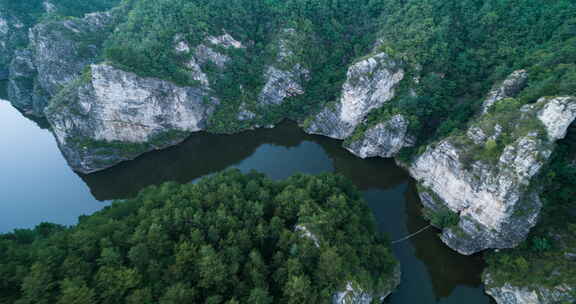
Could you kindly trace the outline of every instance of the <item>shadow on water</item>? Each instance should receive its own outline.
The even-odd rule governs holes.
[[[301,167],[305,157],[308,161],[322,163],[328,154],[333,165],[325,165],[322,171],[332,171],[332,166],[338,172],[353,180],[361,190],[374,187],[389,188],[408,179],[407,174],[398,168],[392,160],[360,159],[342,149],[340,142],[317,136],[306,135],[292,122],[285,122],[273,129],[262,129],[231,135],[217,135],[200,132],[193,134],[181,144],[159,151],[148,152],[132,161],[125,162],[106,170],[88,175],[79,174],[89,187],[95,198],[100,201],[133,197],[144,187],[170,181],[185,183],[239,164],[253,155],[261,146],[268,145],[287,148],[294,148],[305,143],[316,143],[325,151],[313,151],[308,155],[299,155],[295,152],[290,154],[278,155],[272,151],[264,159],[260,157],[260,166],[267,161],[270,165],[268,170],[287,171]],[[281,157],[294,157],[293,162],[283,163]],[[301,168],[301,172],[312,173],[306,168]]]
[[[351,179],[362,192],[369,206],[374,212],[380,231],[385,232],[393,239],[398,239],[416,231],[428,224],[420,217],[420,204],[413,182],[405,171],[398,167],[393,160],[376,158],[363,160],[354,156],[341,147],[341,142],[323,137],[304,134],[294,123],[286,122],[273,129],[264,129],[232,135],[194,134],[182,144],[165,150],[148,153],[136,159],[98,173],[80,176],[88,185],[93,195],[99,200],[121,199],[133,196],[143,187],[168,181],[185,183],[227,168],[234,167],[245,171],[256,169],[273,178],[284,178],[297,172],[314,173],[333,171]],[[487,304],[489,300],[482,290],[480,275],[484,266],[481,256],[468,257],[459,255],[443,245],[436,235],[438,231],[431,229],[413,238],[393,246],[394,253],[400,259],[403,269],[403,280],[399,290],[388,299],[387,303],[410,304],[414,303]]]
[[[0,123],[4,123],[0,139],[9,149],[0,150],[1,184],[5,186],[0,193],[0,231],[7,231],[20,227],[30,227],[43,221],[69,225],[74,223],[77,216],[92,213],[108,204],[96,202],[132,197],[144,187],[168,181],[185,183],[230,167],[238,168],[243,171],[258,170],[275,179],[284,178],[298,172],[314,174],[325,172],[335,172],[350,178],[362,192],[377,221],[379,229],[395,240],[416,231],[426,224],[419,214],[420,205],[412,181],[405,171],[396,166],[393,160],[357,158],[342,148],[340,141],[305,134],[293,123],[284,123],[273,129],[264,129],[232,135],[195,134],[178,146],[146,154],[136,159],[95,174],[77,176],[69,169],[59,153],[53,139],[43,127],[42,121],[34,120],[35,126],[6,104],[0,104]],[[485,304],[490,303],[482,290],[479,278],[483,265],[480,256],[467,257],[456,254],[442,244],[436,235],[436,231],[430,230],[410,240],[393,245],[394,252],[402,264],[403,278],[399,290],[387,299],[387,303],[407,304],[450,303]]]

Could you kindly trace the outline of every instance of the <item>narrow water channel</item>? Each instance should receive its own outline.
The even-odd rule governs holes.
[[[197,133],[178,146],[145,154],[133,161],[123,163],[113,168],[90,175],[78,175],[69,168],[59,151],[50,132],[12,108],[8,102],[0,99],[0,232],[7,232],[17,228],[28,228],[45,221],[69,225],[76,223],[78,216],[89,214],[104,207],[112,200],[130,197],[146,186],[171,181],[186,183],[227,168],[238,168],[244,171],[257,170],[275,179],[281,179],[300,172],[314,174],[324,172],[336,172],[350,178],[363,193],[377,220],[380,230],[387,233],[391,239],[399,239],[428,225],[419,215],[420,206],[413,182],[408,175],[391,160],[383,159],[363,160],[355,157],[340,147],[340,142],[322,137],[306,135],[294,123],[285,123],[273,129],[264,129],[233,135],[216,135]],[[409,240],[393,245],[394,253],[402,263],[403,277],[399,290],[387,299],[385,303],[418,304],[439,303],[462,304],[491,303],[480,285],[480,274],[484,265],[480,256],[467,257],[456,254],[441,243],[436,235],[438,231],[430,229]]]

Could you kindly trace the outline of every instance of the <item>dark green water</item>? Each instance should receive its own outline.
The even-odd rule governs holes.
[[[362,191],[378,222],[379,228],[389,234],[392,239],[399,239],[427,225],[419,215],[420,204],[416,195],[413,182],[405,172],[396,166],[392,160],[376,159],[360,160],[340,147],[340,142],[321,137],[306,135],[293,124],[284,124],[274,129],[252,131],[229,136],[198,133],[178,146],[150,153],[105,171],[89,175],[78,175],[70,170],[60,154],[50,133],[24,117],[4,101],[0,101],[0,200],[0,232],[6,232],[16,228],[33,226],[45,220],[63,224],[74,224],[78,215],[91,213],[106,205],[109,200],[130,197],[145,186],[166,181],[188,182],[224,169],[234,167],[246,171],[256,169],[276,179],[284,178],[298,172],[312,173],[337,172],[351,179]],[[481,258],[460,256],[443,245],[436,236],[437,231],[429,230],[408,241],[393,245],[395,253],[402,263],[403,277],[400,289],[387,299],[386,303],[419,304],[438,303],[469,304],[490,303],[480,284],[480,275],[483,265]]]

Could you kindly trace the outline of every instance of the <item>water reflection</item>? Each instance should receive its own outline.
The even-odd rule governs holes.
[[[392,160],[371,159],[367,160],[359,159],[341,148],[340,142],[317,136],[306,135],[294,123],[286,122],[273,129],[263,129],[231,135],[218,135],[202,133],[195,133],[180,145],[163,150],[148,153],[132,161],[125,162],[107,170],[87,175],[79,174],[89,187],[95,198],[102,201],[132,197],[144,187],[168,181],[174,181],[182,183],[190,182],[200,177],[232,167],[241,167],[242,161],[254,156],[257,149],[269,149],[266,145],[286,148],[278,150],[263,151],[257,154],[258,159],[250,161],[255,164],[249,167],[263,172],[274,178],[280,178],[288,176],[284,173],[296,172],[317,173],[334,170],[353,180],[361,190],[377,187],[387,189],[407,180],[407,174],[396,166]],[[307,151],[312,149],[309,145],[319,145],[322,149],[315,151]],[[331,161],[330,165],[319,165],[326,160],[327,155]],[[323,170],[313,170],[314,163],[318,164]],[[300,146],[299,151],[283,152]]]
[[[1,223],[0,230],[6,231],[15,227],[29,227],[44,220],[65,224],[73,224],[77,216],[90,213],[106,205],[93,200],[106,201],[134,196],[143,187],[168,181],[189,182],[221,170],[232,167],[247,171],[254,169],[262,172],[275,179],[284,178],[298,172],[314,174],[333,170],[350,178],[362,191],[377,220],[380,230],[397,239],[416,231],[426,224],[419,215],[419,204],[412,180],[392,160],[374,159],[360,160],[341,148],[341,142],[317,136],[305,135],[294,123],[284,123],[274,129],[260,130],[233,135],[213,135],[197,133],[178,146],[145,154],[137,159],[98,173],[78,176],[72,173],[58,152],[52,136],[38,124],[34,125],[14,111],[0,106],[1,122],[10,122],[10,126],[0,129],[0,140],[10,148],[0,152],[2,169],[0,176],[3,188],[0,192]],[[400,259],[403,269],[403,280],[399,290],[386,301],[399,304],[456,303],[490,303],[481,288],[479,278],[483,266],[480,257],[465,257],[452,252],[439,241],[434,231],[430,230],[410,240],[393,246],[394,253]]]

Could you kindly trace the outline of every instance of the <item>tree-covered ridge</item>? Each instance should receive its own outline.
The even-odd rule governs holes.
[[[93,0],[87,1],[65,0],[28,0],[24,1],[6,0],[0,0],[0,8],[16,16],[27,26],[31,26],[38,22],[43,16],[50,15],[64,17],[82,17],[84,14],[93,12],[109,10],[120,3],[120,0]]]
[[[490,274],[491,284],[498,286],[508,283],[517,286],[532,288],[552,288],[564,285],[574,288],[576,284],[576,261],[574,257],[576,245],[576,222],[575,218],[576,202],[576,165],[574,161],[576,153],[576,129],[573,129],[569,137],[560,143],[552,161],[548,167],[542,174],[541,183],[537,186],[545,188],[541,197],[544,204],[543,211],[539,223],[531,233],[528,239],[517,248],[487,254],[488,267],[485,272]]]
[[[0,303],[271,303],[329,303],[333,294],[351,280],[368,290],[387,289],[396,264],[386,240],[376,235],[374,219],[355,188],[343,177],[327,174],[316,176],[296,175],[284,181],[273,181],[258,173],[242,174],[236,169],[205,178],[196,184],[179,185],[171,183],[145,189],[136,198],[117,202],[92,216],[82,217],[78,225],[70,228],[44,223],[32,230],[20,230],[0,236]]]
[[[514,70],[527,69],[529,76],[528,85],[519,98],[524,103],[534,102],[542,96],[576,95],[576,16],[576,3],[568,0],[540,2],[507,0],[503,1],[489,0],[447,1],[428,0],[424,1],[388,1],[382,16],[382,49],[393,54],[404,61],[415,76],[421,77],[416,85],[416,97],[404,93],[386,107],[419,118],[412,125],[414,131],[419,135],[421,144],[444,137],[457,129],[463,130],[490,88],[505,78]],[[374,121],[388,111],[375,112],[370,119]]]

